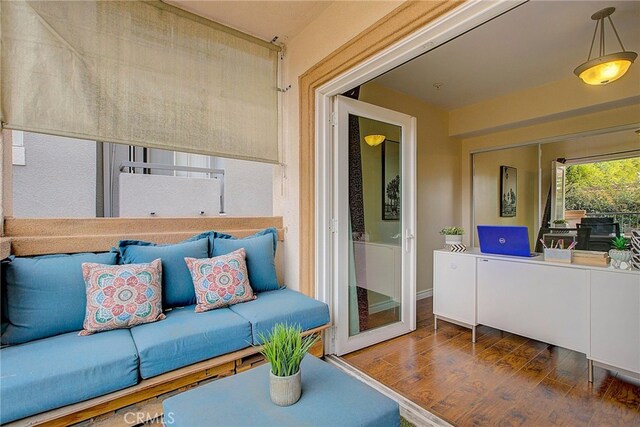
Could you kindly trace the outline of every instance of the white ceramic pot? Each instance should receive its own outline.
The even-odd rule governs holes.
[[[627,266],[623,269],[631,269],[630,261],[632,257],[632,252],[629,250],[622,250],[612,249],[608,252],[611,259],[611,263],[614,268],[618,269],[622,269],[622,262]]]
[[[270,396],[273,403],[279,406],[289,406],[295,403],[300,399],[301,393],[301,369],[295,374],[290,376],[282,377],[276,376],[270,370]]]
[[[445,235],[445,244],[449,245],[456,244],[461,244],[463,236],[461,235]]]

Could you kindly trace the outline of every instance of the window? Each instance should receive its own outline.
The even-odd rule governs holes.
[[[208,216],[272,216],[272,179],[274,166],[270,164],[123,145],[14,131],[12,136],[13,144],[13,217],[140,217],[157,216],[161,217]]]
[[[601,161],[568,165],[566,169],[565,200],[566,210],[585,211],[586,217],[605,218],[612,218],[614,223],[619,223],[621,232],[629,232],[633,229],[640,227],[640,157],[634,157],[625,159]]]

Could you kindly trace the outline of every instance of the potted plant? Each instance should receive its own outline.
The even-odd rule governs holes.
[[[319,336],[309,335],[303,338],[301,326],[291,326],[286,324],[278,323],[273,328],[268,338],[261,333],[257,335],[263,343],[261,352],[269,363],[271,367],[270,376],[270,396],[273,403],[280,406],[289,406],[297,402],[301,395],[301,376],[300,365],[304,356],[308,351],[318,340]]]
[[[630,261],[632,257],[632,253],[629,247],[629,239],[621,236],[613,238],[611,242],[613,247],[609,252],[613,267],[617,269],[621,269],[621,264],[623,263],[627,264],[625,269],[630,269]]]
[[[553,221],[552,224],[554,228],[566,228],[567,226],[568,225],[566,220],[564,219],[557,219]]]
[[[445,244],[449,245],[456,244],[462,244],[462,237],[464,233],[464,229],[461,227],[444,227],[440,232],[440,234],[445,236]]]

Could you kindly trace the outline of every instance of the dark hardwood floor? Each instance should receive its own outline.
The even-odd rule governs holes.
[[[484,425],[495,426],[542,426],[553,425],[576,426],[640,426],[640,387],[622,380],[615,375],[596,367],[593,385],[587,382],[587,364],[586,355],[484,326],[478,328],[477,343],[472,344],[470,330],[442,321],[438,322],[439,330],[433,330],[432,298],[417,301],[417,331],[344,356],[346,361],[434,414],[455,425],[464,426]]]

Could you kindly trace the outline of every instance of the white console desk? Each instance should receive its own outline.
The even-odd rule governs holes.
[[[482,254],[478,248],[470,248],[466,253],[454,253],[444,250],[434,251],[434,275],[433,308],[436,329],[440,319],[471,328],[474,343],[476,325],[484,325],[538,340],[586,354],[589,364],[589,381],[592,381],[593,364],[617,370],[640,379],[640,272],[579,265],[545,262],[542,256],[527,258]]]

